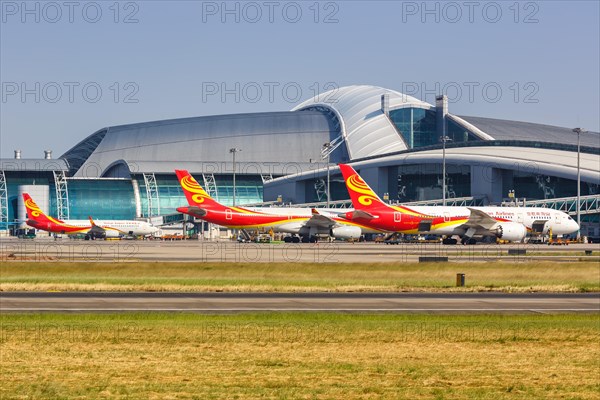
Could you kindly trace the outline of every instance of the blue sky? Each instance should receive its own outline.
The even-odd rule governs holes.
[[[41,158],[44,149],[52,149],[56,157],[90,134],[105,126],[170,118],[229,113],[288,110],[326,88],[364,83],[391,88],[433,103],[435,92],[445,92],[450,98],[450,113],[536,122],[569,127],[581,126],[594,131],[600,131],[600,10],[598,1],[488,2],[390,2],[348,1],[249,2],[153,1],[124,2],[106,1],[69,3],[1,1],[0,72],[2,91],[0,106],[0,156],[11,157],[13,149],[21,149],[25,158]]]

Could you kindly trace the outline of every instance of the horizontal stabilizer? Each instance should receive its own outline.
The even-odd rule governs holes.
[[[207,210],[203,208],[196,206],[189,206],[187,207],[181,207],[177,208],[177,211],[186,214],[192,215],[192,216],[200,218],[206,216],[207,212]]]
[[[378,217],[366,211],[362,210],[354,210],[354,211],[342,214],[340,214],[340,217],[352,220],[361,219],[373,219],[378,218]]]

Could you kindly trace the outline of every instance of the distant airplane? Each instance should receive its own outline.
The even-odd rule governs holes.
[[[91,216],[88,220],[68,220],[62,221],[46,215],[43,212],[34,201],[29,194],[23,193],[24,200],[28,218],[27,225],[33,228],[54,233],[72,235],[80,234],[84,235],[85,239],[108,238],[117,238],[125,236],[146,236],[155,234],[159,229],[144,221],[126,220],[112,220],[94,221]]]
[[[234,229],[256,229],[260,228],[271,229],[277,232],[290,233],[298,236],[286,237],[285,242],[316,242],[319,237],[328,236],[345,239],[359,239],[362,233],[370,233],[378,231],[365,227],[358,223],[340,218],[328,211],[322,211],[306,208],[289,208],[285,207],[277,208],[255,208],[231,207],[220,204],[211,197],[186,170],[175,170],[189,204],[187,207],[179,207],[177,211],[202,219],[208,222]]]
[[[355,210],[341,215],[348,220],[380,230],[410,234],[423,233],[449,236],[443,244],[456,244],[457,240],[449,238],[453,235],[461,236],[463,243],[473,243],[475,237],[489,236],[515,242],[522,241],[526,236],[528,231],[546,233],[551,229],[553,234],[561,235],[573,233],[579,229],[579,225],[566,213],[556,210],[545,208],[513,207],[480,207],[420,206],[408,207],[400,205],[389,205],[383,202],[371,188],[364,181],[350,165],[338,164],[343,176]]]

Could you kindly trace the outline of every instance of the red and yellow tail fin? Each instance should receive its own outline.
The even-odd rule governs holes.
[[[348,191],[355,209],[360,210],[370,210],[380,208],[390,208],[387,204],[386,205],[350,165],[343,164],[338,164],[344,178]]]
[[[31,197],[28,193],[23,193],[24,204],[26,208],[26,211],[28,219],[39,222],[47,222],[52,221],[48,217],[39,207]],[[56,222],[63,222],[55,220]]]
[[[175,170],[176,175],[183,190],[189,205],[192,206],[209,209],[222,208],[227,208],[216,201],[204,190],[187,170]]]

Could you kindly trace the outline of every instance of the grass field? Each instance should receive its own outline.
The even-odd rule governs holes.
[[[592,262],[556,263],[539,261],[514,263],[503,262],[473,263],[361,263],[351,264],[253,263],[249,264],[233,263],[113,263],[37,263],[9,262],[0,264],[0,291],[46,291],[50,290],[73,291],[229,291],[264,292],[326,291],[333,292],[367,291],[376,292],[409,291],[485,291],[526,292],[530,291],[569,292],[600,291],[600,263]],[[465,273],[467,286],[463,288],[455,288],[456,273]]]
[[[599,315],[507,316],[419,316],[318,314],[282,314],[209,315],[184,314],[22,315],[0,315],[1,336],[0,345],[0,399],[100,398],[105,399],[297,399],[566,399],[597,399],[600,388],[600,319]]]

